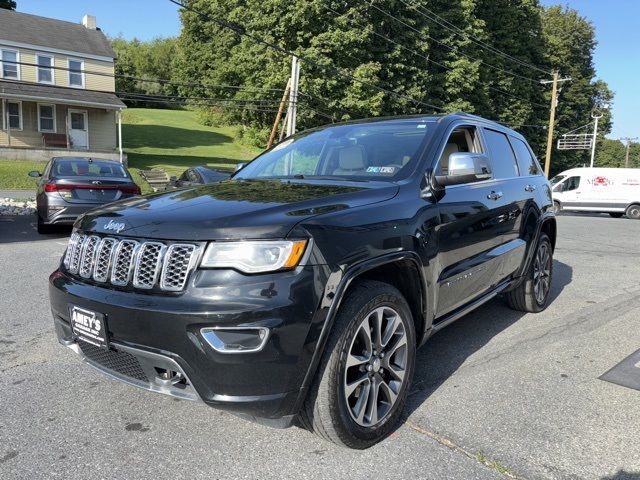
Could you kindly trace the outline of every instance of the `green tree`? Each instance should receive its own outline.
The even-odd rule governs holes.
[[[12,10],[16,10],[16,1],[14,0],[0,0],[0,8],[5,9]]]
[[[560,71],[563,75],[570,76],[572,80],[562,84],[557,113],[556,136],[560,135],[592,121],[591,114],[597,110],[604,115],[600,122],[599,133],[603,135],[610,132],[611,126],[610,114],[599,107],[605,103],[612,103],[613,95],[604,81],[593,81],[595,74],[593,62],[593,53],[596,43],[594,26],[588,20],[580,16],[577,11],[568,7],[554,6],[542,11],[543,29],[546,46],[546,55],[550,66]],[[552,163],[552,174],[576,166],[589,163],[590,151],[554,151]]]

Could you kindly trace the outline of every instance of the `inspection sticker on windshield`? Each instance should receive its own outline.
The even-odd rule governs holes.
[[[372,166],[367,168],[367,172],[370,173],[391,174],[395,173],[396,167],[390,166],[384,167]]]

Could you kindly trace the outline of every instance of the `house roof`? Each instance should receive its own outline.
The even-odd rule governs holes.
[[[19,43],[86,54],[115,58],[116,55],[105,35],[99,30],[88,29],[81,24],[58,20],[4,9],[0,9],[0,43],[4,40]]]
[[[0,98],[30,101],[47,102],[107,109],[115,109],[126,108],[125,104],[113,93],[90,90],[43,85],[25,82],[19,82],[0,80]]]

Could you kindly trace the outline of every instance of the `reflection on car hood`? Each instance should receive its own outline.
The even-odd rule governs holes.
[[[85,231],[114,234],[119,229],[119,235],[150,238],[181,240],[234,239],[241,238],[283,238],[298,223],[308,217],[383,201],[396,195],[398,187],[393,183],[286,181],[277,180],[249,181],[230,180],[199,187],[150,195],[118,202],[93,210],[79,219],[76,226]],[[110,228],[104,228],[110,223]]]

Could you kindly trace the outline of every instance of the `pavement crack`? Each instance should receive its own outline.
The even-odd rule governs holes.
[[[486,456],[483,452],[479,451],[475,453],[445,437],[436,433],[413,422],[407,420],[405,423],[409,428],[434,440],[440,444],[475,461],[479,462],[486,467],[491,469],[503,476],[510,479],[525,480],[524,477],[518,475],[509,468],[494,460]]]

